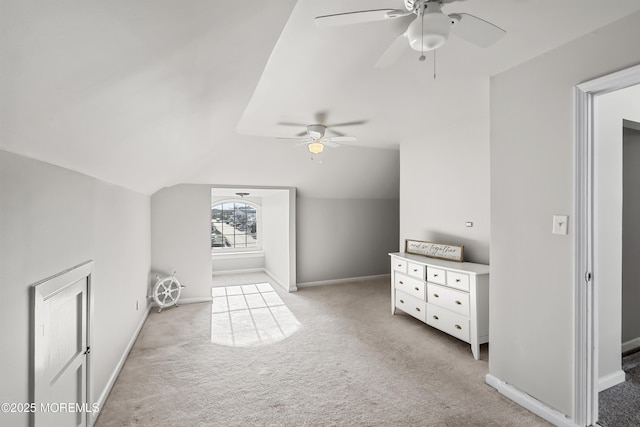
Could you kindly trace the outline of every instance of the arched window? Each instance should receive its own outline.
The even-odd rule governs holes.
[[[213,205],[211,209],[211,242],[212,252],[233,252],[241,250],[257,250],[261,248],[261,244],[259,238],[259,207],[245,201],[227,201]]]

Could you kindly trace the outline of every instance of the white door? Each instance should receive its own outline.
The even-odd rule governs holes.
[[[33,376],[34,380],[33,397],[34,408],[33,415],[33,424],[38,427],[45,426],[86,426],[89,413],[92,408],[88,401],[87,370],[89,353],[88,338],[88,295],[92,263],[88,263],[37,284],[34,288],[34,335]]]

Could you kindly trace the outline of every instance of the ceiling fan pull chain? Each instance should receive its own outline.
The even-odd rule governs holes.
[[[422,9],[421,20],[421,57],[424,57],[424,8]],[[425,60],[423,59],[422,59],[423,61]]]
[[[433,63],[433,75],[434,81],[436,78],[436,53],[437,49],[434,49],[433,54],[434,58]]]

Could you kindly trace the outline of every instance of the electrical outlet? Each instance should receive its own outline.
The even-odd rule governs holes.
[[[568,234],[568,216],[564,215],[553,215],[553,225],[552,232],[553,234],[566,235]]]

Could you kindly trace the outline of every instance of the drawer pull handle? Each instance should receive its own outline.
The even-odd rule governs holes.
[[[436,315],[431,316],[434,318],[432,319],[439,320],[438,316]]]
[[[462,304],[461,301],[456,300],[455,302],[457,305],[461,305]]]
[[[462,280],[459,279],[454,280],[457,282],[455,283],[458,283]]]
[[[414,287],[415,290],[418,291],[420,290],[418,287]]]
[[[397,267],[402,267],[402,264],[397,264]]]
[[[457,324],[456,323],[455,328],[460,330],[463,328],[459,325]]]
[[[403,281],[399,281],[399,284],[404,284],[404,282]]]
[[[399,302],[402,304],[404,304],[404,300],[400,299]]]
[[[421,311],[419,307],[414,308],[416,309],[416,311],[420,312]]]
[[[433,274],[433,277],[438,277],[438,274]]]
[[[434,293],[433,295],[435,298],[439,298],[439,295]]]
[[[419,270],[417,269],[413,269],[414,272],[417,272]]]

